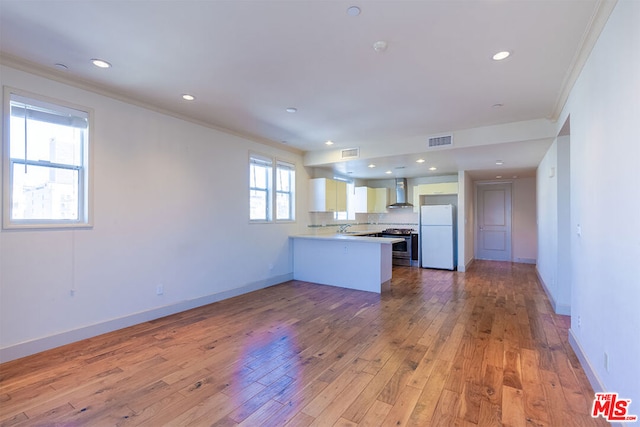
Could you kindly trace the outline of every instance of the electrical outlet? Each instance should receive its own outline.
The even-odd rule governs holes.
[[[274,264],[273,263],[269,263],[268,267],[269,271],[272,271],[274,267]]]
[[[164,289],[163,284],[158,284],[156,288],[156,294],[159,295],[163,295],[164,291]]]
[[[581,317],[579,314],[577,317],[577,324],[578,328],[581,328]]]
[[[604,352],[604,366],[607,372],[609,372],[609,357],[607,352]]]

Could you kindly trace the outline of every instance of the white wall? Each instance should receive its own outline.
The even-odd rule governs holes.
[[[570,164],[571,222],[571,320],[570,339],[596,387],[619,393],[621,398],[632,399],[631,414],[640,414],[640,142],[640,2],[633,0],[619,0],[571,92],[558,123],[560,127],[570,114],[571,160]],[[610,366],[605,367],[605,352]],[[576,233],[579,225],[582,231],[581,236]]]
[[[538,273],[543,281],[551,298],[555,295],[555,286],[557,278],[557,195],[557,141],[554,141],[537,168],[537,214],[538,244],[537,267]]]
[[[562,135],[557,138],[557,166],[556,170],[557,196],[557,238],[556,295],[555,297],[557,302],[555,309],[557,313],[562,314],[569,315],[571,307],[571,240],[572,234],[570,212],[571,189],[570,186],[570,135]]]
[[[513,180],[512,209],[513,228],[512,237],[513,242],[512,247],[512,258],[514,262],[531,263],[536,263],[537,254],[536,204],[536,179],[532,177],[528,178],[519,178]]]
[[[475,244],[474,236],[475,220],[475,187],[472,179],[470,175],[467,171],[459,171],[458,215],[458,271],[464,272],[473,260]]]
[[[300,155],[244,139],[8,67],[1,67],[2,84],[94,109],[93,164],[94,227],[88,230],[44,231],[0,231],[0,360],[7,360],[110,330],[286,280],[293,275],[288,236],[306,227],[308,221],[306,193],[308,178]],[[248,156],[250,150],[297,162],[298,222],[286,224],[248,224]],[[164,284],[164,295],[156,296],[157,284]]]
[[[566,202],[562,205],[560,194],[566,195],[566,191],[560,191],[559,184],[560,178],[569,173],[559,161],[559,140],[556,139],[539,165],[537,172],[537,224],[538,238],[537,271],[553,307],[556,313],[569,315],[571,306],[570,279],[570,272],[566,271],[570,259],[563,251],[567,249],[566,244],[566,236],[569,230],[559,229],[561,213],[560,205],[565,206]],[[561,236],[563,241],[562,250],[560,246]],[[559,270],[562,264],[562,272]],[[562,223],[566,228],[566,223]]]

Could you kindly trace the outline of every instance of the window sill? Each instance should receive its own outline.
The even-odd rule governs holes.
[[[93,228],[93,223],[81,223],[77,222],[61,223],[54,222],[50,223],[42,222],[31,222],[17,223],[8,223],[3,224],[2,229],[5,230],[48,230],[71,229],[89,229]]]

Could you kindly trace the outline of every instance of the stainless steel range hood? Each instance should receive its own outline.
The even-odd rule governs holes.
[[[411,208],[414,206],[407,202],[407,180],[404,178],[397,178],[396,181],[396,202],[386,207],[390,209],[405,208]]]

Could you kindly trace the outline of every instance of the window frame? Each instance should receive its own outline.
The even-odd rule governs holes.
[[[249,160],[249,221],[252,223],[266,223],[271,222],[273,215],[273,204],[272,200],[273,186],[273,161],[271,158],[255,153],[250,153]],[[265,200],[265,218],[261,218],[253,219],[251,216],[252,207],[251,200],[251,193],[254,191],[263,191],[266,193]],[[269,167],[265,177],[266,187],[261,187],[253,186],[253,183],[251,182],[252,170],[253,165],[259,165],[257,164]]]
[[[347,187],[347,198],[346,205],[347,203],[346,211],[334,211],[334,220],[339,221],[351,221],[356,219],[355,216],[354,195],[355,193],[355,182],[353,179],[334,175],[332,179],[339,181],[345,182]]]
[[[295,195],[296,179],[296,167],[295,163],[276,158],[274,162],[275,164],[275,174],[274,178],[276,182],[274,194],[275,214],[275,218],[277,222],[294,222],[296,217],[296,199]],[[279,218],[278,215],[277,203],[279,194],[283,194],[288,195],[289,203],[289,210],[288,217],[284,218]],[[278,173],[281,169],[289,171],[289,191],[284,191],[279,189],[279,175]]]
[[[2,156],[3,181],[2,190],[2,228],[7,230],[14,229],[60,229],[89,228],[93,227],[93,197],[92,184],[93,164],[92,160],[93,128],[93,110],[87,107],[10,87],[3,86],[3,115]],[[87,127],[84,141],[82,141],[79,165],[15,157],[11,159],[11,108],[12,98],[19,98],[25,101],[27,105],[46,108],[59,113],[79,112],[86,116]],[[51,218],[37,219],[12,219],[14,167],[43,167],[55,170],[69,170],[78,172],[77,183],[78,199],[76,203],[77,213],[77,219],[55,219]]]
[[[249,222],[253,224],[276,223],[292,223],[296,221],[296,183],[295,179],[297,167],[295,162],[277,157],[262,154],[250,151],[249,154],[248,199],[249,203],[248,210]],[[251,213],[252,209],[251,198],[252,191],[267,191],[266,211],[267,210],[266,219],[251,219]],[[253,163],[261,163],[269,166],[270,170],[267,180],[267,189],[252,186],[251,178],[252,174],[251,169]],[[289,218],[278,218],[277,204],[278,194],[289,194]],[[279,170],[284,168],[289,169],[291,179],[289,191],[281,191],[279,188],[278,175]]]

